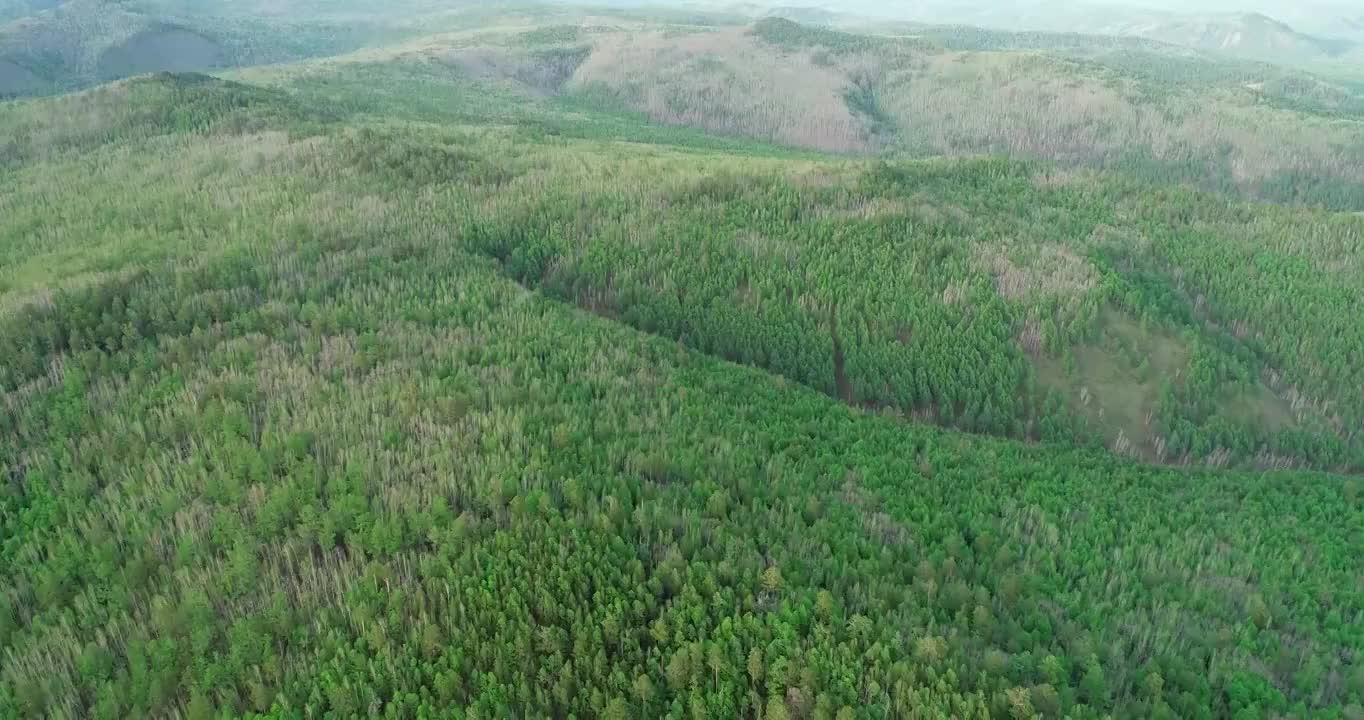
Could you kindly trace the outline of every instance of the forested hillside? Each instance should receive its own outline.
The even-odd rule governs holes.
[[[164,12],[148,3],[103,0],[65,0],[32,6],[40,9],[7,22],[0,8],[0,100],[68,91],[139,74],[163,71],[198,71],[302,59],[351,51],[371,42],[390,41],[408,33],[382,24],[328,20],[305,22],[287,17],[240,15],[201,15]]]
[[[306,3],[230,5],[145,0],[125,5],[99,0],[69,0],[0,28],[0,97],[44,94],[152,71],[196,71],[326,56],[334,59],[294,67],[295,73],[353,75],[345,66],[413,65],[444,83],[454,76],[486,87],[484,91],[570,98],[599,108],[640,112],[654,121],[782,145],[848,154],[903,157],[1004,155],[1082,168],[1112,170],[1158,182],[1176,182],[1246,198],[1364,211],[1364,84],[1275,66],[1208,57],[1159,43],[1069,34],[1011,33],[956,27],[887,25],[877,34],[841,32],[770,16],[757,20],[736,15],[632,10],[584,10],[560,6],[411,2],[385,9],[347,3],[316,10]],[[307,11],[317,16],[311,23],[297,19]]]
[[[583,38],[594,50],[575,73],[570,88],[611,97],[662,122],[695,126],[781,143],[842,152],[907,154],[912,156],[1001,154],[1111,169],[1264,199],[1319,203],[1338,208],[1364,209],[1360,101],[1359,91],[1316,79],[1267,67],[1239,66],[1157,53],[1115,51],[1091,60],[1070,58],[1069,54],[977,47],[949,50],[937,44],[943,32],[903,40],[809,28],[781,19],[767,19],[750,28],[672,35],[665,30]]]
[[[590,306],[613,305],[627,322],[735,360],[764,367],[858,405],[888,408],[968,429],[1026,438],[1081,438],[1150,459],[1280,466],[1359,467],[1361,327],[1354,319],[1361,224],[1359,216],[1243,205],[1186,190],[1158,190],[1114,177],[983,160],[962,165],[869,166],[863,177],[774,178],[725,161],[719,177],[677,197],[630,199],[610,219],[624,228],[618,244],[585,219],[577,185],[569,184],[567,197],[542,196],[507,229],[503,214],[482,230],[493,255],[521,237],[541,245],[545,258],[522,271],[520,280]],[[516,123],[549,132],[597,136],[617,123],[599,109],[619,106],[552,90],[576,82],[564,67],[593,61],[551,45],[516,58],[461,49],[439,64],[421,58],[345,63],[245,76],[296,90],[305,98],[349,103],[366,112],[440,121]],[[1043,427],[1054,406],[1074,411],[1059,427]],[[630,248],[624,256],[581,260],[616,244]],[[960,343],[971,343],[980,355],[974,366],[960,356]],[[658,131],[635,126],[633,137],[659,139]],[[834,370],[835,342],[843,356],[842,381]],[[676,256],[693,247],[706,263]],[[385,100],[376,102],[368,87],[385,87]],[[988,322],[975,317],[978,306],[990,309]],[[786,351],[789,337],[806,359]],[[906,234],[930,240],[906,244]]]
[[[816,14],[791,15],[788,19],[837,26],[876,25],[888,19],[945,25],[969,26],[1024,33],[1071,33],[1118,38],[1141,38],[1229,57],[1244,57],[1291,66],[1303,65],[1357,51],[1364,38],[1357,4],[1335,0],[1313,0],[1291,3],[1274,0],[1120,0],[1101,2],[1094,0],[1019,0],[1003,4],[987,0],[924,0],[910,4],[879,2],[875,0],[845,0],[823,6],[839,11],[822,17]]]
[[[1012,71],[978,71],[976,63],[1032,63],[1023,103],[1059,69],[1103,67],[1114,59],[947,47],[929,38],[859,38],[855,52],[798,25],[689,25],[677,15],[593,14],[602,25],[564,25],[574,10],[465,8],[405,40],[328,59],[207,74],[158,72],[55,98],[0,103],[0,718],[344,718],[1364,718],[1364,216],[1320,199],[1343,188],[1344,166],[1300,164],[1281,204],[1252,201],[1245,185],[1206,186],[1166,169],[985,145],[951,158],[913,149],[878,80],[839,86],[855,59],[888,43],[932,83],[956,71],[998,83]],[[783,81],[811,66],[828,70],[790,88],[835,93],[856,128],[883,114],[873,149],[792,141],[842,127],[830,105],[793,115],[717,81],[696,94],[669,94],[709,51],[725,69]],[[1351,117],[1253,105],[1315,143],[1324,127],[1355,143]],[[753,117],[779,131],[748,132]]]

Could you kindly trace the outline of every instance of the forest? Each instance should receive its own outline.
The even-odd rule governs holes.
[[[553,18],[490,42],[458,36],[431,47],[219,72],[147,74],[72,94],[0,104],[0,718],[112,718],[1191,718],[1364,720],[1364,215],[1309,196],[1343,187],[1321,168],[1303,164],[1274,203],[1240,186],[1210,187],[1168,170],[1101,166],[1026,152],[944,155],[844,152],[703,124],[664,122],[606,84],[576,86],[598,51],[574,51],[586,33]],[[838,45],[840,32],[765,24],[743,29],[737,42]],[[831,88],[863,116],[890,106],[871,75]],[[672,36],[708,47],[715,29],[662,13],[623,53],[671,22]],[[1048,63],[1077,63],[1074,37]],[[856,52],[900,38],[852,40]]]

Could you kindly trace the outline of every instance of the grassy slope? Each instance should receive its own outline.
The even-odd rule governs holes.
[[[1102,453],[1010,443],[939,431],[849,408],[778,377],[720,361],[585,312],[518,285],[537,248],[529,241],[495,261],[484,242],[489,222],[514,232],[571,194],[610,252],[561,261],[582,271],[648,271],[645,263],[611,264],[631,247],[629,214],[655,208],[714,214],[716,186],[746,212],[745,187],[851,187],[882,169],[788,157],[755,146],[747,160],[688,141],[679,149],[526,132],[525,127],[384,126],[383,99],[366,98],[368,121],[275,93],[185,78],[152,78],[73,98],[6,109],[29,118],[87,117],[86,123],[50,128],[5,170],[3,338],[55,330],[42,371],[4,395],[0,451],[10,478],[1,496],[0,711],[114,717],[162,712],[350,715],[376,703],[401,716],[462,709],[473,715],[664,713],[864,715],[981,717],[1023,713],[1181,717],[1271,713],[1325,716],[1364,697],[1359,661],[1359,482],[1317,474],[1181,472],[1140,467]],[[957,177],[979,179],[969,163],[906,168],[928,189],[920,213]],[[835,193],[818,195],[841,223],[888,206]]]

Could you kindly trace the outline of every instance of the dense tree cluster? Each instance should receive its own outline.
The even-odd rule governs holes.
[[[460,219],[459,242],[498,261],[518,281],[706,352],[770,370],[855,404],[890,409],[967,429],[1022,438],[1134,444],[1137,453],[1166,460],[1360,467],[1358,356],[1364,343],[1352,318],[1361,222],[1358,218],[1230,204],[1187,190],[1157,192],[1124,182],[1056,183],[1031,166],[1000,161],[876,166],[862,173],[817,166],[790,177],[768,161],[677,161],[664,175],[623,155],[553,176],[509,163],[506,152],[475,152],[468,133],[385,133],[343,133],[330,146],[344,176],[378,178],[366,191],[378,209],[406,201],[411,188],[425,188],[430,213]],[[302,112],[294,99],[237,85],[168,76],[132,85],[142,123],[109,111],[110,128],[48,129],[40,157],[52,157],[112,137],[191,129],[219,136],[276,124],[303,136],[346,110]],[[1033,367],[1097,344],[1143,368],[1152,332],[1174,339],[1185,356],[1142,374],[1162,373],[1144,393],[1153,403],[1141,428],[1123,428],[1094,412],[1068,413],[1097,393],[1100,409],[1111,403],[1086,372],[1040,375]],[[52,205],[15,199],[13,258],[22,260],[37,236],[24,236]],[[40,356],[44,340],[15,335],[13,375]],[[1137,339],[1115,336],[1112,309],[1152,330]],[[527,172],[536,188],[530,195],[504,195],[500,189]],[[1334,308],[1317,323],[1288,322],[1314,307]],[[113,101],[98,93],[81,101],[105,105]]]
[[[152,124],[53,126],[44,148],[0,170],[0,716],[358,717],[1167,718],[1357,717],[1364,713],[1364,490],[1355,476],[1146,466],[1084,444],[1103,433],[1080,402],[1082,369],[1043,378],[1044,364],[1077,365],[1076,354],[1127,354],[1115,315],[1186,351],[1153,423],[1180,436],[1167,461],[1229,453],[1248,466],[1263,449],[1330,467],[1350,464],[1360,403],[1347,283],[1358,279],[1358,218],[1238,204],[1114,181],[1051,183],[1035,167],[999,160],[878,165],[572,139],[523,128],[394,127],[366,119],[380,104],[323,117],[291,115],[292,98],[198,78],[161,78]],[[1238,399],[1294,390],[1294,413],[1279,430],[1237,414]],[[969,435],[907,420],[914,415],[971,430],[1052,442],[1047,446]],[[1330,307],[1342,317],[1274,326],[1291,312]],[[1332,448],[1267,446],[1281,430]],[[1115,242],[1120,225],[1142,242]]]

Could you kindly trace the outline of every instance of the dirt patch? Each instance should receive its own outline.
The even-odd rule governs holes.
[[[1086,418],[1090,426],[1100,432],[1111,450],[1153,461],[1165,461],[1163,442],[1156,436],[1153,423],[1162,379],[1178,380],[1187,368],[1189,350],[1178,339],[1164,332],[1143,327],[1136,319],[1114,309],[1105,309],[1099,319],[1108,341],[1098,344],[1083,344],[1073,348],[1075,364],[1068,371],[1061,360],[1043,355],[1033,358],[1040,384],[1058,391],[1069,400],[1073,410]]]
[[[1041,298],[1065,301],[1079,301],[1097,286],[1098,274],[1090,263],[1064,246],[1052,243],[1041,243],[1036,245],[980,246],[976,251],[977,262],[994,276],[996,289],[1002,299],[1014,301],[1027,301]]]
[[[221,46],[212,40],[191,31],[179,29],[146,30],[131,37],[123,43],[107,50],[98,60],[97,73],[101,79],[108,80],[151,72],[182,72],[199,71],[221,66],[226,62],[226,54]]]
[[[906,200],[899,198],[869,197],[851,197],[845,206],[831,206],[821,205],[815,215],[822,219],[831,219],[865,221],[871,221],[895,217],[903,217],[911,215],[911,208]]]
[[[782,239],[753,231],[749,231],[738,234],[735,239],[737,247],[747,251],[755,259],[768,262],[779,262],[793,268],[800,256],[798,247],[792,243]]]

